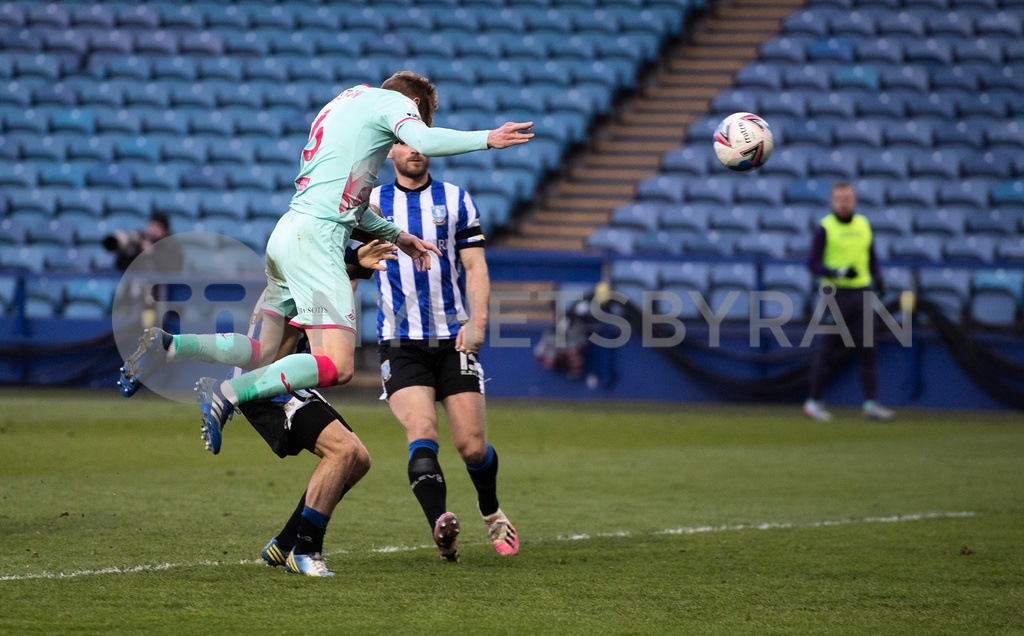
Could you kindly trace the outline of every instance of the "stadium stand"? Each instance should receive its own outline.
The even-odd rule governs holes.
[[[760,47],[758,58],[737,71],[734,85],[713,99],[708,114],[690,126],[683,146],[665,152],[658,175],[638,183],[635,200],[611,213],[609,225],[589,238],[588,246],[626,256],[670,231],[685,258],[743,258],[758,265],[764,275],[745,290],[777,288],[781,283],[772,263],[803,255],[817,219],[826,213],[830,184],[839,179],[853,182],[860,198],[859,210],[872,221],[881,258],[920,274],[919,291],[943,307],[949,317],[990,326],[1021,325],[1020,294],[1015,293],[1024,216],[1024,129],[1019,120],[1023,70],[1020,7],[957,1],[925,3],[896,0],[883,6],[866,0],[813,0],[784,20],[782,34]],[[774,125],[776,152],[759,174],[729,174],[713,160],[709,133],[723,117],[737,111],[757,112]],[[692,223],[692,208],[710,205],[706,223]],[[706,249],[712,232],[725,236],[723,249]],[[733,264],[712,262],[710,271],[728,271]],[[996,275],[1003,266],[1015,276]]]
[[[75,237],[91,250],[98,246],[97,229],[138,228],[153,211],[167,212],[177,233],[208,226],[211,218],[229,218],[236,222],[234,236],[261,250],[273,225],[262,220],[279,216],[286,208],[300,149],[315,111],[344,88],[362,82],[376,85],[397,69],[413,68],[437,81],[442,101],[436,124],[467,128],[490,128],[507,119],[535,120],[543,138],[501,157],[439,159],[434,172],[459,181],[478,197],[487,232],[509,226],[513,210],[532,199],[538,184],[572,146],[581,143],[593,119],[608,112],[615,97],[632,87],[642,66],[656,60],[663,42],[679,34],[692,4],[684,0],[640,0],[626,4],[609,0],[564,3],[400,1],[401,20],[394,17],[393,3],[362,2],[358,7],[285,1],[270,5],[252,0],[228,4],[205,0],[178,4],[157,2],[6,2],[0,6],[0,147],[3,220],[41,228],[56,219],[62,238]],[[44,253],[44,246],[70,247],[70,241],[55,243],[55,233],[13,231],[5,236],[1,267],[33,271],[104,268],[112,262],[89,251],[66,257]],[[86,298],[59,302],[56,296],[32,294],[33,315],[58,315],[66,307],[76,316],[91,315]],[[75,192],[88,193],[89,204],[68,204]],[[502,29],[493,28],[495,11],[501,14]]]

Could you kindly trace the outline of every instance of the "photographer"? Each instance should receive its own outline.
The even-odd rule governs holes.
[[[106,250],[115,253],[115,265],[118,270],[124,271],[138,258],[146,259],[139,264],[147,271],[180,272],[183,266],[183,256],[179,246],[171,242],[161,248],[158,254],[144,252],[158,241],[171,235],[169,220],[166,214],[154,212],[151,217],[144,231],[132,230],[134,231],[117,230],[104,239],[103,245]]]

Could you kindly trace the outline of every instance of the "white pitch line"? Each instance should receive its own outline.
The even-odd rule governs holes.
[[[648,532],[615,532],[560,535],[554,537],[531,539],[528,543],[539,543],[588,540],[604,538],[626,538],[638,536],[665,535],[686,535],[753,530],[766,530],[833,527],[846,525],[865,524],[898,523],[925,520],[967,518],[976,516],[975,512],[933,512],[912,514],[804,522],[766,522],[754,524],[735,524],[712,526],[681,527]],[[95,575],[140,573],[192,567],[234,565],[249,565],[262,564],[262,560],[219,561],[203,560],[189,563],[168,563],[107,568],[56,573],[47,572],[26,574],[0,575],[0,582],[47,579],[64,579]],[[433,548],[432,543],[414,546],[386,546],[371,549],[367,552],[387,554]],[[325,553],[328,555],[351,554],[347,549]],[[462,545],[475,545],[472,541]]]

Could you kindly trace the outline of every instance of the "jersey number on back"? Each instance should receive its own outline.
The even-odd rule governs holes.
[[[303,149],[303,159],[307,162],[311,161],[321,145],[324,132],[322,123],[331,110],[327,110],[318,117],[313,124],[307,144],[315,139],[315,144],[312,149]]]

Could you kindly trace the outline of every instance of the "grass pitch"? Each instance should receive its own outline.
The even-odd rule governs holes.
[[[472,486],[450,444],[442,444],[441,461],[449,481],[449,505],[462,519],[461,564],[440,563],[407,481],[405,437],[384,404],[335,396],[335,403],[360,434],[374,458],[373,470],[334,513],[325,546],[335,579],[305,579],[257,564],[259,551],[291,512],[314,464],[312,456],[278,460],[242,418],[229,423],[219,457],[201,450],[197,408],[140,396],[130,401],[94,393],[2,391],[0,400],[0,633],[124,633],[559,634],[822,634],[987,634],[1024,632],[1024,426],[1020,414],[903,412],[894,424],[865,423],[849,410],[828,425],[805,421],[797,408],[491,403],[489,435],[500,455],[499,498],[523,539],[518,557],[500,558],[489,545],[475,509]]]

